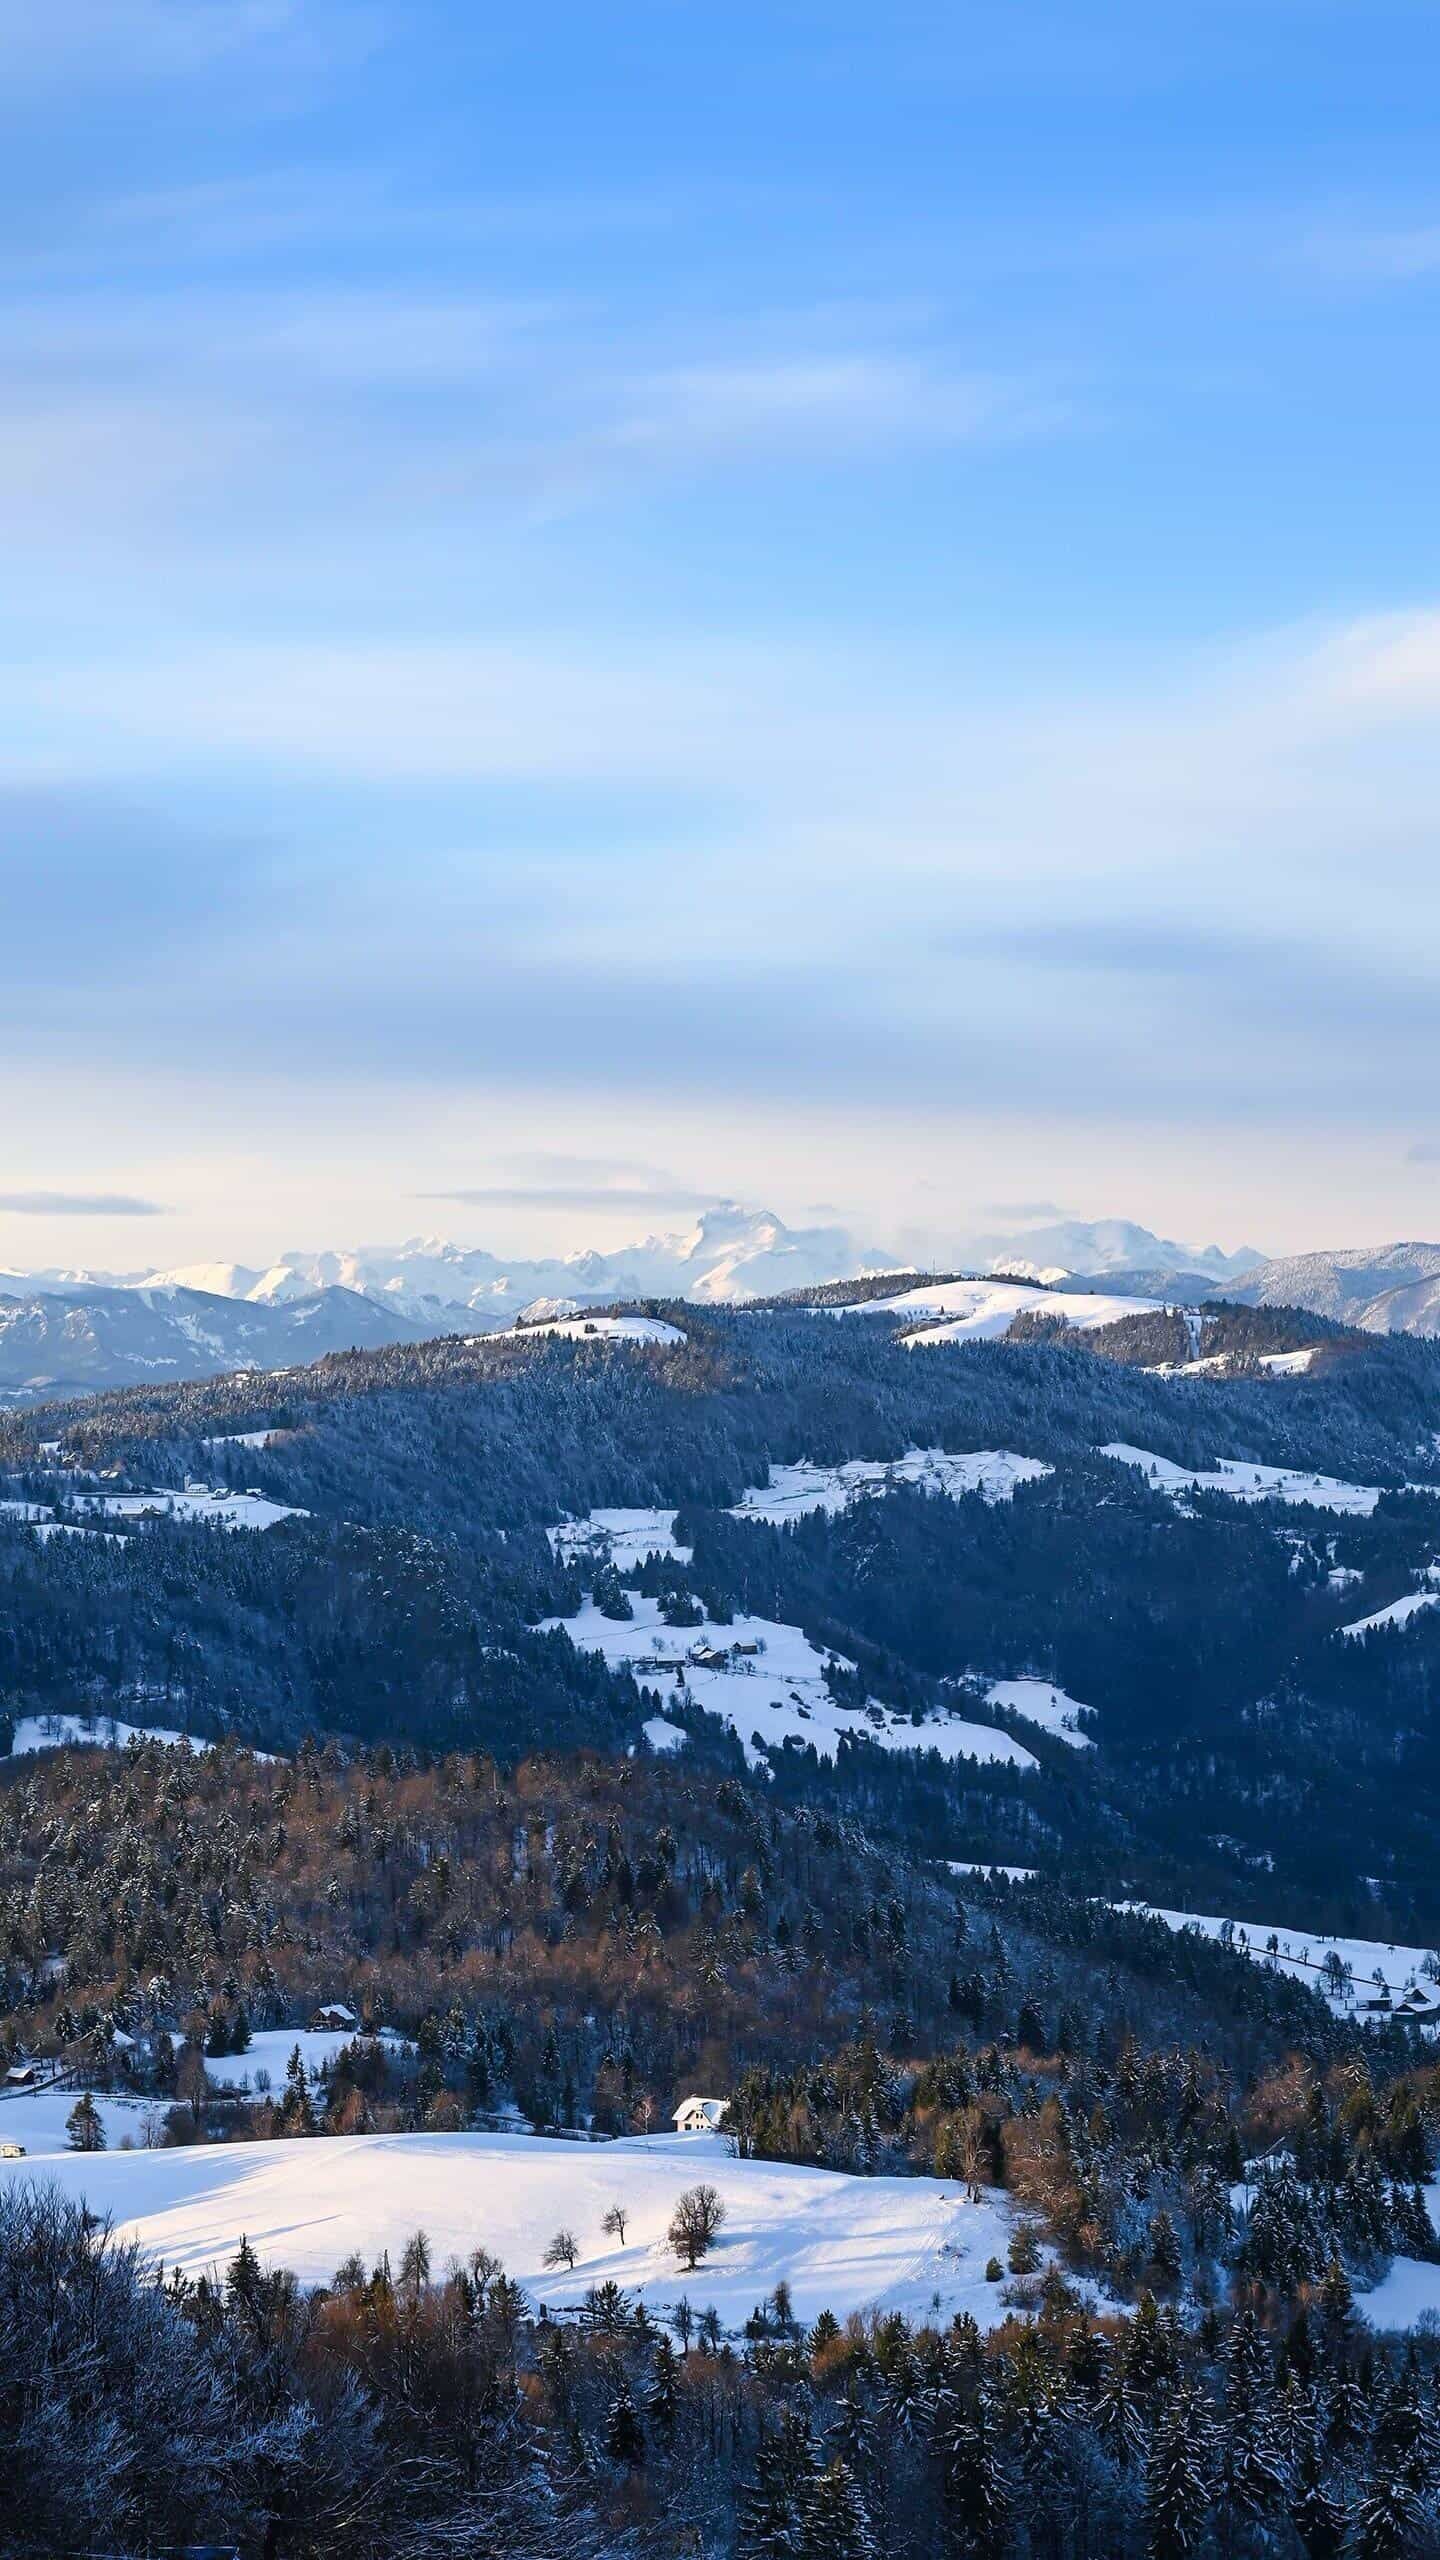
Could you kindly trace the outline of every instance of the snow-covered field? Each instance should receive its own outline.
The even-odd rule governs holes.
[[[27,2163],[68,2153],[67,2121],[79,2094],[78,2085],[61,2085],[30,2091],[0,2092],[0,2144],[17,2143],[24,2146]],[[168,2103],[147,2098],[96,2093],[94,2102],[102,2118],[108,2147],[117,2151],[124,2142],[137,2149],[146,2145],[147,2127],[157,2143],[162,2133]]]
[[[977,1493],[991,1503],[1011,1499],[1017,1485],[1053,1474],[1047,1463],[1002,1449],[956,1453],[916,1448],[891,1461],[858,1459],[830,1466],[806,1461],[772,1468],[767,1486],[747,1488],[731,1511],[733,1517],[779,1524],[815,1511],[838,1514],[860,1499],[879,1496],[900,1484],[956,1500]],[[675,1543],[675,1509],[671,1508],[597,1508],[582,1518],[563,1521],[547,1531],[553,1549],[564,1560],[611,1562],[622,1575],[654,1554],[688,1564],[693,1550]]]
[[[171,1728],[140,1728],[106,1716],[85,1717],[71,1713],[56,1712],[17,1719],[11,1756],[19,1757],[66,1745],[120,1749],[134,1740],[172,1745],[186,1743],[193,1752],[207,1751],[213,1747],[209,1741],[185,1736]]]
[[[683,1330],[663,1320],[637,1315],[603,1316],[576,1315],[550,1318],[479,1337],[486,1345],[503,1340],[553,1338],[607,1340],[649,1344],[681,1344],[688,1338]]]
[[[848,1733],[892,1750],[937,1750],[948,1759],[967,1757],[1025,1767],[1037,1766],[1034,1755],[1001,1730],[948,1713],[918,1725],[871,1700],[865,1708],[841,1706],[831,1695],[823,1677],[827,1657],[853,1669],[843,1656],[822,1656],[797,1627],[741,1616],[726,1624],[709,1621],[687,1629],[666,1626],[657,1600],[632,1593],[633,1617],[624,1621],[606,1618],[589,1598],[575,1617],[544,1621],[545,1629],[562,1629],[578,1647],[599,1652],[614,1667],[630,1669],[641,1686],[681,1689],[696,1705],[723,1718],[738,1735],[752,1768],[766,1766],[766,1750],[792,1740],[811,1745],[822,1758],[835,1759],[840,1735]],[[724,1666],[699,1666],[688,1661],[692,1650],[726,1651]],[[748,1643],[758,1650],[739,1656],[732,1649]]]
[[[1103,1326],[1133,1315],[1162,1311],[1161,1301],[1082,1291],[1047,1290],[1036,1286],[977,1279],[922,1285],[898,1295],[826,1311],[844,1317],[875,1315],[900,1318],[932,1328],[909,1337],[916,1342],[934,1343],[966,1339],[999,1338],[1007,1332],[1017,1313],[1033,1312],[1081,1329]]]
[[[992,2192],[973,2205],[953,2180],[851,2177],[798,2166],[734,2160],[713,2136],[661,2136],[593,2146],[515,2135],[419,2134],[62,2156],[0,2166],[3,2179],[41,2172],[167,2264],[194,2273],[225,2265],[246,2235],[265,2262],[289,2267],[304,2283],[326,2281],[348,2253],[397,2257],[416,2227],[426,2230],[437,2270],[483,2245],[535,2299],[556,2308],[577,2305],[590,2285],[610,2278],[661,2311],[686,2295],[697,2311],[712,2305],[732,2330],[783,2280],[790,2284],[796,2316],[809,2323],[827,2306],[840,2317],[869,2305],[945,2322],[964,2309],[987,2327],[1002,2317],[1001,2286],[984,2280],[987,2259],[1005,2256],[1012,2228],[1007,2202]],[[702,2178],[721,2193],[727,2218],[710,2255],[692,2274],[681,2273],[664,2237],[680,2193]],[[577,2233],[582,2255],[573,2273],[545,2268],[544,2251],[562,2223]],[[604,2214],[617,2203],[632,2216],[623,2247],[602,2232]]]
[[[674,1531],[675,1514],[673,1509],[600,1508],[579,1519],[563,1521],[546,1531],[553,1550],[564,1561],[609,1562],[622,1574],[638,1566],[651,1554],[688,1565],[694,1551],[675,1542]]]
[[[73,1522],[59,1522],[52,1507],[10,1500],[0,1501],[0,1513],[20,1518],[35,1527],[42,1538],[64,1528],[82,1528],[86,1522],[139,1521],[155,1518],[205,1522],[233,1529],[264,1531],[285,1519],[307,1517],[307,1513],[257,1494],[222,1492],[191,1493],[166,1487],[140,1493],[103,1495],[79,1492],[67,1495],[67,1506],[80,1516]]]
[[[269,2089],[282,2093],[289,2059],[298,2046],[308,2080],[313,2080],[355,2036],[357,2031],[282,2028],[256,2031],[243,2055],[205,2058],[206,2079],[216,2088],[255,2092],[261,2090],[263,2074]],[[379,2040],[396,2050],[410,2050],[403,2039],[383,2030]]]
[[[1018,1484],[1037,1480],[1054,1473],[1047,1463],[1004,1450],[982,1450],[960,1453],[915,1448],[894,1461],[855,1460],[828,1466],[805,1462],[772,1468],[767,1487],[746,1489],[731,1515],[779,1524],[811,1512],[840,1513],[860,1499],[878,1496],[900,1484],[954,1500],[978,1493],[991,1503],[1011,1499]]]
[[[1342,1636],[1353,1638],[1387,1626],[1400,1627],[1408,1623],[1414,1616],[1440,1604],[1440,1590],[1430,1589],[1410,1593],[1365,1617],[1346,1624],[1339,1631]]]
[[[990,1682],[986,1702],[1022,1716],[1072,1747],[1082,1749],[1093,1747],[1093,1737],[1080,1728],[1079,1719],[1093,1711],[1050,1682],[1028,1677]]]
[[[1099,1453],[1143,1472],[1157,1489],[1175,1497],[1199,1490],[1225,1494],[1242,1501],[1276,1500],[1356,1515],[1370,1515],[1381,1497],[1381,1489],[1353,1484],[1327,1475],[1245,1461],[1221,1460],[1209,1469],[1193,1469],[1128,1443],[1105,1443]]]
[[[1132,1903],[1118,1907],[1143,1912],[1177,1931],[1191,1929],[1218,1941],[1230,1932],[1230,1943],[1237,1951],[1323,1991],[1337,2016],[1353,2016],[1356,2002],[1374,1991],[1376,1973],[1393,1996],[1418,1982],[1431,1991],[1437,1988],[1424,1968],[1435,1952],[1424,1947],[1308,1932],[1268,1921],[1231,1919]],[[1333,1952],[1352,1971],[1353,1988],[1331,1995],[1325,1977],[1326,1957]],[[1276,1954],[1268,1950],[1272,1935],[1278,1941]]]
[[[1355,2295],[1355,2310],[1377,2331],[1407,2333],[1422,2325],[1433,2330],[1440,2321],[1440,2264],[1396,2256],[1385,2276],[1368,2292]],[[1423,2192],[1431,2223],[1440,2227],[1440,2186],[1432,2185]]]

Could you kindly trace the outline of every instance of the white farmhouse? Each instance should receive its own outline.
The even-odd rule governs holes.
[[[685,2098],[675,2112],[674,2123],[678,2133],[700,2132],[711,2133],[718,2131],[729,2106],[729,2100],[692,2095]]]

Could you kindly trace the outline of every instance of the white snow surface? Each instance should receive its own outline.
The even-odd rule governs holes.
[[[1079,1717],[1093,1711],[1048,1681],[1030,1677],[992,1681],[987,1688],[987,1702],[1025,1717],[1056,1738],[1079,1750],[1093,1747],[1093,1736],[1079,1728]]]
[[[933,1344],[966,1339],[994,1339],[1005,1335],[1017,1314],[1030,1311],[1081,1329],[1101,1327],[1134,1315],[1163,1311],[1161,1301],[1084,1291],[1050,1290],[1025,1284],[973,1279],[922,1285],[894,1296],[829,1311],[839,1316],[881,1315],[901,1318],[931,1328],[906,1337],[913,1342]]]
[[[197,1495],[167,1488],[137,1494],[76,1497],[76,1509],[114,1519],[139,1518],[156,1511],[182,1521],[200,1520],[232,1529],[268,1530],[284,1519],[310,1516],[305,1512],[258,1495],[222,1491]]]
[[[187,1746],[193,1752],[209,1751],[213,1746],[209,1741],[186,1736],[170,1728],[140,1728],[107,1716],[86,1717],[72,1713],[54,1712],[17,1719],[10,1757],[26,1756],[49,1749],[70,1746],[121,1748],[133,1741]]]
[[[641,1729],[652,1750],[664,1754],[672,1754],[684,1748],[690,1739],[686,1729],[661,1716],[646,1719]]]
[[[597,1651],[614,1667],[630,1669],[641,1687],[678,1686],[698,1706],[723,1718],[737,1734],[751,1767],[767,1767],[766,1750],[792,1740],[811,1745],[822,1759],[835,1759],[840,1735],[847,1733],[894,1750],[938,1750],[947,1760],[967,1757],[1025,1767],[1037,1766],[1034,1755],[1001,1730],[946,1713],[917,1724],[872,1700],[864,1707],[843,1707],[832,1698],[823,1678],[827,1658],[854,1670],[843,1655],[823,1656],[795,1626],[740,1616],[725,1625],[707,1620],[686,1629],[666,1626],[657,1600],[632,1592],[633,1618],[624,1622],[605,1617],[588,1597],[576,1617],[545,1620],[542,1630],[562,1629],[579,1648]],[[728,1649],[747,1642],[763,1649],[710,1669],[694,1665],[686,1657],[696,1648]]]
[[[307,2078],[313,2082],[338,2053],[357,2039],[368,2041],[360,2029],[336,2030],[280,2028],[255,2031],[248,2049],[241,2055],[218,2057],[204,2056],[206,2078],[214,2088],[256,2091],[260,2071],[268,2072],[271,2090],[282,2094],[289,2060],[298,2046]],[[411,2050],[405,2040],[386,2030],[376,2040],[397,2050]]]
[[[65,2083],[41,2089],[0,2093],[0,2143],[20,2143],[25,2149],[26,2163],[4,2165],[4,2174],[13,2174],[16,2167],[70,2153],[66,2124],[80,2093],[78,2085]],[[116,2151],[125,2140],[137,2149],[145,2145],[148,2130],[157,2142],[160,2136],[170,2101],[96,2092],[93,2100],[103,2122],[108,2148]]]
[[[1367,2293],[1357,2293],[1354,2306],[1370,2327],[1381,2332],[1410,2332],[1422,2324],[1428,2329],[1440,2322],[1440,2264],[1397,2256],[1380,2282]],[[1432,2185],[1423,2192],[1432,2225],[1440,2218],[1440,2186]]]
[[[1346,1624],[1339,1631],[1343,1637],[1352,1638],[1386,1626],[1402,1627],[1416,1615],[1440,1603],[1440,1590],[1415,1591],[1360,1619]]]
[[[840,1513],[858,1500],[880,1496],[896,1485],[915,1486],[929,1494],[956,1500],[977,1493],[990,1503],[1012,1499],[1017,1484],[1038,1480],[1054,1473],[1050,1464],[1006,1450],[979,1450],[961,1453],[915,1447],[893,1461],[857,1459],[831,1466],[806,1461],[771,1468],[769,1485],[746,1490],[730,1516],[779,1524],[812,1512]]]
[[[563,1561],[610,1562],[621,1574],[638,1566],[651,1554],[688,1565],[694,1550],[677,1544],[674,1535],[675,1514],[673,1509],[600,1508],[582,1518],[563,1521],[546,1531],[552,1548]]]
[[[1324,1991],[1323,1966],[1332,1950],[1353,1972],[1353,1990],[1326,1999],[1338,2017],[1354,2015],[1357,1993],[1362,2000],[1373,1988],[1377,1971],[1393,1996],[1417,1982],[1430,1987],[1431,1978],[1423,1968],[1435,1958],[1435,1951],[1424,1947],[1312,1932],[1266,1921],[1234,1918],[1229,1922],[1234,1950]],[[1141,1903],[1123,1903],[1117,1907],[1158,1919],[1174,1931],[1193,1930],[1218,1941],[1227,1924],[1221,1917],[1161,1908]],[[1272,1933],[1278,1940],[1278,1956],[1270,1957],[1266,1944]]]
[[[552,1338],[610,1340],[654,1344],[677,1344],[685,1342],[687,1337],[683,1330],[663,1320],[638,1315],[582,1316],[550,1319],[482,1337],[488,1343],[501,1340]]]
[[[1381,1496],[1381,1488],[1358,1485],[1318,1473],[1234,1460],[1221,1460],[1209,1469],[1193,1469],[1128,1443],[1104,1443],[1099,1453],[1145,1473],[1159,1490],[1175,1497],[1194,1491],[1220,1492],[1242,1501],[1276,1500],[1357,1515],[1372,1514]]]
[[[986,2260],[1005,2256],[1013,2226],[1007,2200],[993,2191],[972,2205],[954,2180],[855,2177],[794,2165],[735,2160],[715,2135],[658,2136],[596,2146],[507,2134],[410,2134],[46,2157],[42,2174],[167,2265],[195,2274],[226,2265],[246,2235],[265,2263],[289,2267],[303,2283],[324,2282],[353,2250],[371,2261],[386,2249],[394,2262],[417,2227],[429,2234],[435,2266],[485,2246],[532,2297],[554,2308],[577,2307],[589,2286],[610,2278],[659,2312],[686,2295],[697,2311],[713,2305],[727,2329],[736,2329],[783,2278],[791,2287],[796,2317],[809,2324],[827,2306],[839,2317],[870,2306],[943,2323],[965,2310],[988,2328],[1004,2316],[1000,2285],[985,2283]],[[700,2179],[717,2188],[727,2217],[710,2254],[691,2275],[680,2270],[664,2236],[679,2196]],[[561,2223],[575,2230],[583,2252],[573,2273],[544,2267],[544,2250]],[[602,2233],[603,2216],[617,2202],[631,2215],[624,2247]],[[26,2177],[35,2163],[0,2164],[0,2178]]]

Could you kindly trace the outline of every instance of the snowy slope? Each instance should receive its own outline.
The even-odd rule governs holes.
[[[262,2088],[262,2075],[268,2075],[269,2087],[282,2091],[290,2058],[298,2047],[307,2078],[314,2082],[323,2068],[333,2062],[338,2053],[355,2040],[356,2029],[341,2031],[310,2029],[281,2028],[256,2031],[243,2055],[205,2058],[206,2079],[216,2088],[254,2091]],[[377,2040],[399,2051],[411,2051],[405,2040],[384,2029]]]
[[[135,1740],[175,1746],[188,1740],[173,1728],[140,1728],[106,1716],[85,1717],[77,1714],[54,1712],[16,1720],[11,1756],[18,1757],[67,1746],[121,1748]],[[197,1752],[212,1749],[210,1742],[190,1737],[187,1746]]]
[[[1144,1449],[1118,1442],[1104,1445],[1098,1453],[1144,1472],[1157,1489],[1176,1497],[1195,1490],[1220,1493],[1248,1502],[1271,1499],[1358,1515],[1372,1514],[1380,1497],[1380,1488],[1355,1485],[1323,1474],[1235,1460],[1221,1460],[1209,1469],[1188,1468]]]
[[[688,1565],[694,1551],[677,1543],[674,1536],[675,1515],[673,1509],[597,1508],[582,1518],[564,1521],[551,1527],[546,1533],[554,1552],[564,1560],[591,1565],[608,1561],[622,1574],[641,1565],[651,1554]]]
[[[526,1341],[551,1338],[657,1344],[681,1344],[687,1339],[683,1331],[667,1322],[638,1315],[575,1316],[547,1319],[484,1338],[491,1341],[521,1339]]]
[[[398,2256],[417,2226],[429,2234],[435,2265],[487,2247],[535,2300],[556,2307],[579,2305],[589,2285],[611,2278],[659,2312],[686,2295],[697,2310],[714,2305],[727,2329],[736,2329],[781,2280],[789,2282],[797,2317],[809,2323],[827,2306],[841,2317],[868,2306],[946,2321],[966,2309],[987,2327],[1003,2317],[999,2286],[985,2282],[986,2261],[1006,2253],[1012,2227],[1008,2202],[995,2192],[970,2205],[955,2181],[852,2177],[797,2166],[733,2160],[714,2136],[664,2136],[594,2146],[515,2135],[419,2134],[46,2157],[43,2174],[167,2264],[194,2274],[228,2263],[244,2234],[266,2262],[291,2268],[304,2283],[325,2282],[348,2253]],[[700,2178],[716,2186],[728,2215],[711,2255],[690,2275],[682,2274],[663,2236],[679,2195]],[[583,2254],[573,2274],[544,2268],[544,2250],[561,2223],[575,2229]],[[632,2217],[623,2248],[602,2233],[603,2215],[618,2201]],[[0,2165],[0,2179],[32,2174],[32,2161]]]
[[[1139,1904],[1124,1904],[1118,1907],[1142,1911],[1176,1931],[1191,1929],[1218,1942],[1230,1931],[1229,1943],[1238,1951],[1325,1992],[1336,2015],[1348,2017],[1354,2013],[1356,1993],[1362,1998],[1375,1988],[1376,1973],[1393,1996],[1418,1982],[1434,1988],[1425,1966],[1434,1960],[1435,1951],[1423,1947],[1310,1932],[1267,1921],[1231,1919]],[[1331,1952],[1352,1969],[1353,1991],[1329,1995],[1322,1971]],[[1270,1936],[1277,1938],[1277,1954],[1267,1952]]]
[[[1440,1590],[1414,1591],[1363,1618],[1344,1625],[1339,1632],[1346,1638],[1361,1636],[1384,1627],[1402,1627],[1418,1614],[1440,1604]]]
[[[1081,1728],[1079,1719],[1093,1711],[1051,1683],[1037,1678],[1024,1677],[992,1681],[987,1688],[987,1702],[1026,1718],[1056,1738],[1079,1750],[1092,1747],[1093,1737]]]
[[[990,1503],[1011,1499],[1017,1484],[1038,1480],[1054,1473],[1047,1463],[1000,1449],[958,1453],[916,1448],[892,1462],[858,1459],[829,1467],[807,1462],[772,1468],[767,1487],[747,1489],[730,1515],[778,1524],[814,1511],[838,1514],[859,1499],[880,1495],[896,1485],[917,1487],[930,1494],[956,1499],[978,1492]]]
[[[826,1658],[854,1671],[843,1656],[821,1656],[798,1628],[751,1617],[678,1629],[665,1625],[658,1600],[632,1593],[633,1617],[623,1622],[604,1617],[590,1598],[574,1618],[546,1620],[542,1630],[562,1629],[577,1647],[598,1652],[614,1667],[629,1669],[641,1687],[677,1690],[705,1711],[720,1716],[737,1733],[751,1767],[765,1767],[767,1750],[792,1740],[811,1746],[822,1759],[834,1759],[844,1733],[896,1750],[936,1750],[949,1760],[966,1757],[1023,1767],[1037,1765],[1033,1754],[1001,1730],[947,1713],[918,1725],[871,1700],[865,1708],[840,1706],[823,1679]],[[725,1667],[702,1667],[688,1661],[689,1654],[701,1648],[726,1650]],[[729,1649],[746,1643],[757,1651],[734,1657]]]
[[[1081,1329],[1094,1329],[1135,1315],[1162,1311],[1158,1300],[1071,1290],[1049,1290],[1020,1283],[973,1279],[922,1285],[889,1298],[867,1300],[855,1306],[830,1311],[839,1316],[884,1316],[911,1322],[918,1329],[908,1338],[929,1345],[952,1341],[1002,1338],[1018,1314],[1031,1313]]]
[[[1251,1304],[1301,1306],[1372,1332],[1432,1335],[1440,1331],[1440,1244],[1411,1241],[1378,1247],[1303,1254],[1264,1262],[1248,1273],[1230,1294]]]

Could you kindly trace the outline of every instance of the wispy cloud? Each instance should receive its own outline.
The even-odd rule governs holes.
[[[54,1216],[145,1218],[169,1214],[163,1204],[130,1195],[107,1192],[68,1192],[44,1190],[0,1191],[0,1213],[19,1216],[49,1217]]]
[[[381,10],[363,0],[52,0],[43,8],[25,0],[0,0],[0,43],[10,90],[141,86],[156,81],[187,81],[241,62],[257,69],[312,76],[339,60],[355,58],[379,42],[385,23]]]
[[[546,1185],[494,1185],[425,1192],[415,1197],[470,1206],[629,1212],[672,1211],[699,1211],[715,1206],[721,1195],[716,1192],[680,1188],[660,1189],[644,1186],[554,1184]]]

